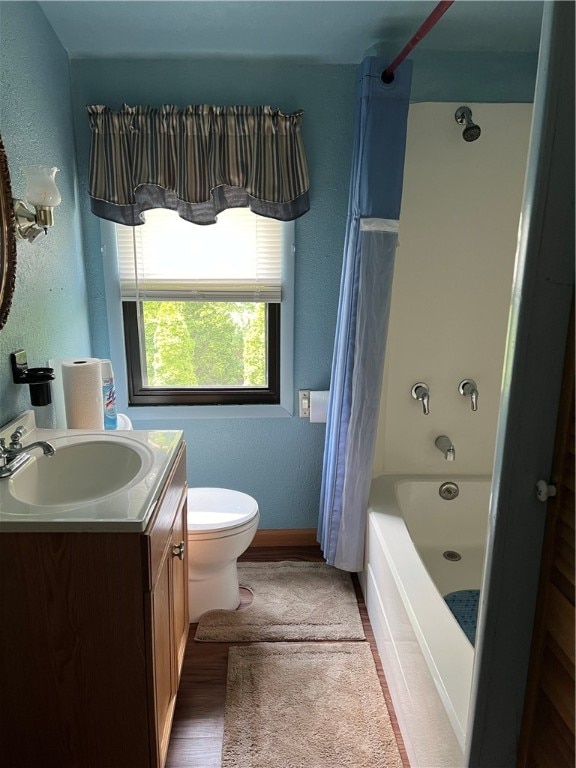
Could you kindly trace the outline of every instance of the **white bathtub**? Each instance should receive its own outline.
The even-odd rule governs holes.
[[[457,768],[463,765],[474,653],[474,649],[443,599],[448,593],[465,589],[480,589],[487,531],[491,481],[489,477],[428,476],[415,477],[384,475],[373,480],[369,504],[365,569],[361,578],[368,611],[410,761],[415,768]],[[459,496],[449,501],[440,498],[439,487],[448,480],[459,486]],[[461,560],[453,563],[442,556],[447,550],[461,554]]]

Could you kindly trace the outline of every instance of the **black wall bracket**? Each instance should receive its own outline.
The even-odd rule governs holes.
[[[31,404],[35,406],[45,406],[52,402],[50,382],[55,378],[54,369],[50,368],[29,368],[28,365],[26,352],[23,350],[18,350],[10,355],[14,384],[28,384],[30,387],[30,396]]]

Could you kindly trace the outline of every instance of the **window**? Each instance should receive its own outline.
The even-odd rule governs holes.
[[[255,215],[247,208],[223,210],[216,225],[200,226],[184,221],[174,211],[156,209],[145,212],[146,224],[136,227],[115,225],[126,358],[129,405],[215,405],[280,403],[281,359],[280,321],[281,316],[283,253],[286,248],[286,223]]]

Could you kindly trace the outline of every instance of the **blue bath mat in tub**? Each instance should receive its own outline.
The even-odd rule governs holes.
[[[462,590],[450,593],[444,597],[447,604],[458,623],[466,635],[471,644],[475,646],[475,640],[480,590]]]

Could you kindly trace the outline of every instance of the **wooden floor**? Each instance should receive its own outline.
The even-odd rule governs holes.
[[[166,768],[220,768],[226,685],[228,643],[197,643],[193,640],[197,626],[192,623],[184,661],[181,681],[178,695]],[[259,547],[249,549],[240,560],[259,562],[287,560],[323,561],[318,547],[279,548]],[[394,714],[366,609],[357,581],[355,585],[361,615],[367,640],[372,650],[378,674],[388,706],[405,768],[409,765]],[[321,768],[340,768],[337,766],[325,766]]]

